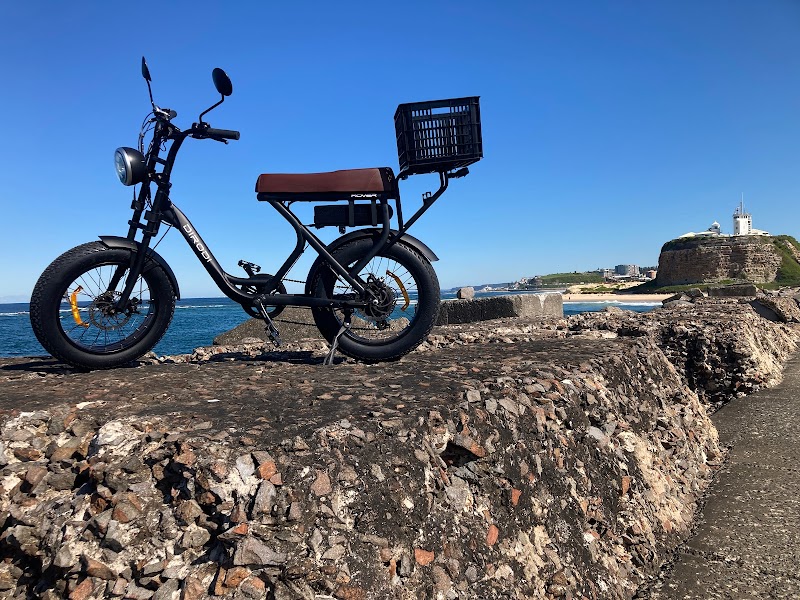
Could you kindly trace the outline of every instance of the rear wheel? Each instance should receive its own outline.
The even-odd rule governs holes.
[[[126,306],[118,311],[115,306],[126,280],[133,254],[129,249],[109,248],[98,242],[92,242],[72,249],[55,260],[40,277],[32,293],[30,308],[30,318],[34,333],[45,349],[55,357],[75,367],[86,369],[105,369],[129,363],[149,351],[163,336],[172,318],[175,304],[175,292],[168,276],[157,262],[147,259]],[[119,282],[109,291],[112,278]]]
[[[351,326],[339,338],[338,347],[343,354],[368,362],[395,360],[416,348],[428,335],[435,323],[438,313],[440,294],[438,279],[430,262],[401,241],[377,254],[358,274],[371,291],[374,301],[367,308],[353,312]],[[357,293],[324,261],[316,261],[308,277],[310,294],[320,298],[358,298]],[[312,312],[316,325],[325,339],[331,344],[345,321],[345,313],[342,309],[314,308]],[[332,253],[342,266],[352,267],[373,248],[372,239],[362,239],[345,244]]]

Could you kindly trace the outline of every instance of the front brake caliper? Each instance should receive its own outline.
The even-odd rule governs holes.
[[[139,313],[139,307],[141,302],[139,298],[134,297],[130,299],[128,305],[124,313],[128,316],[130,316],[134,314]]]
[[[69,299],[72,314],[73,318],[77,325],[88,329],[89,325],[83,322],[80,316],[77,301],[77,295],[83,291],[81,286],[78,286],[78,288],[70,294]]]

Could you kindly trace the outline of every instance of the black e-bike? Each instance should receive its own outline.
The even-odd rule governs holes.
[[[133,202],[127,237],[105,236],[67,251],[46,268],[32,291],[30,317],[34,333],[47,351],[60,360],[82,369],[112,368],[136,360],[156,345],[172,319],[179,288],[174,272],[150,245],[163,223],[180,231],[223,294],[240,304],[249,315],[264,320],[270,340],[280,346],[279,333],[272,320],[287,306],[310,307],[319,332],[331,345],[330,360],[337,347],[343,354],[368,362],[395,360],[414,349],[426,338],[436,321],[440,299],[439,282],[430,262],[438,259],[429,247],[406,231],[441,196],[451,179],[467,175],[467,166],[483,157],[478,97],[401,104],[394,115],[401,170],[397,177],[388,167],[305,174],[260,174],[256,184],[257,199],[270,204],[296,231],[297,245],[275,274],[261,273],[259,265],[239,260],[246,278],[226,273],[186,216],[170,200],[170,176],[179,149],[186,139],[239,140],[240,132],[213,128],[202,118],[232,94],[232,83],[224,71],[215,68],[211,76],[221,98],[184,131],[175,126],[176,111],[154,104],[149,70],[143,57],[142,74],[147,83],[152,108],[140,131],[138,149],[123,147],[115,151],[115,167],[120,181],[127,186],[142,185]],[[424,195],[421,208],[404,222],[397,180],[419,173],[439,173],[440,188]],[[289,208],[296,201],[343,201],[347,203],[314,206],[314,227],[336,226],[343,235],[326,246]],[[308,246],[319,254],[309,270],[303,294],[288,294],[283,280]],[[390,221],[395,215],[399,226],[393,230]]]

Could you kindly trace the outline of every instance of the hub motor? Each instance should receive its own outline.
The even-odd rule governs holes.
[[[380,328],[387,326],[386,321],[394,310],[396,303],[396,292],[382,281],[370,275],[367,282],[367,289],[371,299],[370,303],[363,309],[363,319],[374,322]]]

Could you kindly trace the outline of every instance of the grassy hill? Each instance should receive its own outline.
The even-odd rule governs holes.
[[[586,283],[603,283],[604,279],[600,274],[584,272],[574,272],[572,273],[559,273],[546,275],[539,277],[543,285],[551,286],[561,284],[568,285]]]
[[[772,242],[778,253],[781,255],[782,261],[777,273],[776,282],[777,286],[793,286],[800,285],[800,257],[800,244],[794,237],[786,235],[779,235],[777,236],[772,236]]]

